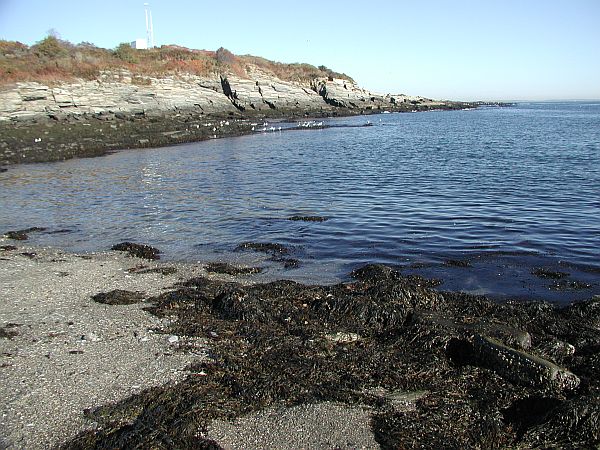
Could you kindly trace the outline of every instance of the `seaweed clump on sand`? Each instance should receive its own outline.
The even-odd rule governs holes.
[[[159,254],[162,253],[157,249],[148,245],[129,242],[123,242],[113,246],[110,250],[119,251],[123,251],[128,253],[132,256],[150,260],[159,260],[160,258]]]
[[[126,305],[138,303],[143,301],[144,297],[143,293],[139,292],[135,292],[123,290],[115,290],[107,292],[102,292],[92,296],[92,300],[98,303],[110,305]]]
[[[218,262],[214,262],[207,264],[206,269],[207,272],[231,275],[248,275],[260,273],[262,269],[258,267],[239,267],[226,263]]]
[[[87,431],[65,444],[62,448],[215,448],[216,444],[208,439],[212,419],[230,419],[272,406],[288,406],[327,401],[367,405],[372,410],[372,432],[382,448],[455,448],[559,447],[564,448],[587,448],[600,444],[600,297],[563,308],[544,303],[493,303],[484,297],[432,290],[434,283],[416,276],[405,276],[387,266],[370,265],[353,272],[354,280],[332,286],[312,286],[286,281],[248,286],[196,277],[153,299],[150,313],[171,318],[169,333],[191,338],[211,338],[211,353],[192,367],[189,377],[179,384],[149,389],[116,404],[104,406],[86,413],[101,426],[97,431]]]

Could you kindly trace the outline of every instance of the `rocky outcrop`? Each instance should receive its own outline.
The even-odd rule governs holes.
[[[374,110],[405,110],[417,105],[429,108],[440,107],[446,104],[419,97],[383,95],[372,93],[347,80],[339,79],[316,79],[309,83],[283,81],[256,68],[250,71],[250,78],[222,74],[207,78],[184,74],[161,77],[136,76],[125,70],[103,72],[97,79],[89,81],[83,80],[51,86],[35,82],[24,82],[0,89],[0,120],[27,120],[44,116],[94,114],[104,113],[155,114],[184,111],[194,111],[201,114],[256,113],[275,110],[284,114],[298,112],[314,113],[342,108],[359,112]]]
[[[50,86],[34,82],[18,83],[11,88],[6,88],[0,92],[0,120],[25,120],[42,116],[93,114],[112,112],[158,114],[177,110],[181,108],[209,113],[236,111],[227,97],[217,90],[206,80],[193,77],[136,78],[127,72],[120,71],[116,73],[105,72],[96,80]]]
[[[363,114],[382,112],[465,108],[474,105],[455,102],[439,102],[419,97],[374,94],[346,79],[320,78],[305,82],[284,81],[256,66],[247,66],[245,77],[222,73],[204,77],[181,73],[157,77],[136,75],[126,70],[103,71],[95,80],[79,80],[51,85],[38,82],[22,82],[0,88],[0,166],[21,163],[63,160],[75,157],[96,156],[118,149],[140,147],[158,147],[193,141],[252,133],[257,120]]]

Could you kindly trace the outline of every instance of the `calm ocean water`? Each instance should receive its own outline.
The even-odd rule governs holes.
[[[165,259],[193,261],[231,261],[266,266],[263,278],[287,278],[311,282],[332,282],[344,278],[352,268],[371,261],[405,266],[410,271],[444,278],[444,287],[500,295],[544,297],[559,301],[588,297],[600,290],[600,102],[523,103],[511,108],[485,108],[469,111],[391,114],[328,120],[333,125],[374,123],[372,127],[277,132],[182,145],[170,148],[122,151],[105,157],[53,163],[17,166],[0,175],[0,232],[40,225],[52,230],[71,229],[71,233],[31,235],[31,243],[56,246],[75,251],[101,251],[124,239],[147,243],[163,249]],[[261,255],[233,250],[244,241],[275,242],[290,246],[301,267],[288,271]],[[556,267],[592,287],[587,289],[559,291],[533,286],[530,274],[533,267]],[[329,218],[322,223],[286,221],[292,215],[317,215]],[[472,261],[470,269],[446,263],[456,259]]]

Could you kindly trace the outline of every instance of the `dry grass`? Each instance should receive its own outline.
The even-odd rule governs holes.
[[[252,66],[256,66],[262,70],[286,81],[308,82],[316,78],[333,77],[350,79],[348,76],[334,72],[322,65],[318,68],[308,64],[284,64],[249,55],[237,56],[222,47],[216,51],[195,50],[173,45],[146,50],[135,50],[127,44],[121,44],[113,50],[101,48],[85,42],[77,45],[49,36],[30,47],[19,42],[0,40],[0,84],[8,84],[21,81],[35,81],[45,83],[50,83],[73,80],[79,78],[91,80],[96,78],[104,70],[125,69],[131,71],[136,77],[159,76],[178,74],[190,74],[200,76],[209,76],[221,73],[232,74],[245,78],[249,77]]]

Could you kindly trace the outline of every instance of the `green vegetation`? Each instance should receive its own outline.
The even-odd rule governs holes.
[[[126,43],[119,44],[114,50],[99,48],[87,42],[74,44],[50,35],[30,47],[19,42],[0,40],[0,85],[22,81],[34,81],[49,83],[73,80],[77,78],[94,79],[104,70],[127,69],[137,77],[188,74],[207,76],[219,73],[228,73],[248,78],[254,66],[260,70],[286,81],[307,82],[315,78],[330,77],[342,78],[352,80],[348,76],[333,71],[324,66],[315,67],[308,64],[284,64],[249,55],[237,56],[222,47],[216,51],[196,50],[174,45],[166,45],[159,48],[144,50],[136,50]]]

